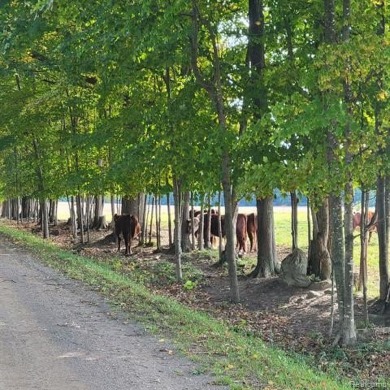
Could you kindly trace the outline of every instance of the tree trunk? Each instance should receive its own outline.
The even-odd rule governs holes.
[[[224,92],[222,86],[222,67],[220,61],[220,46],[216,32],[211,26],[210,22],[204,20],[199,13],[199,5],[197,0],[192,0],[192,20],[191,49],[191,64],[194,75],[199,85],[207,92],[214,107],[218,120],[219,129],[222,136],[228,138],[229,130],[225,110],[225,101]],[[224,192],[226,240],[225,254],[228,262],[231,300],[235,303],[239,302],[239,293],[236,269],[234,241],[235,235],[235,226],[233,226],[233,220],[235,204],[234,187],[232,176],[231,158],[229,147],[223,143],[221,168],[222,178],[222,188]],[[207,80],[201,72],[198,63],[199,41],[199,29],[201,23],[207,30],[212,51],[213,71],[213,75],[212,80]]]
[[[234,197],[234,192],[232,191],[232,187],[230,175],[230,155],[225,154],[223,161],[223,183],[225,210],[225,228],[226,238],[225,255],[228,262],[230,287],[231,299],[233,303],[238,303],[240,299],[235,254],[235,223],[236,207],[237,203]]]
[[[49,238],[49,219],[47,203],[46,199],[42,199],[40,202],[41,214],[41,225],[43,237],[45,239]]]
[[[360,272],[359,283],[358,288],[363,290],[364,317],[366,325],[368,327],[368,318],[367,295],[367,279],[368,275],[367,270],[367,261],[368,239],[368,232],[367,225],[368,227],[369,196],[369,191],[365,190],[362,185],[361,211],[361,217],[360,246],[361,250],[360,257]]]
[[[55,226],[59,225],[58,224],[58,218],[57,214],[58,210],[58,200],[56,199],[50,199],[49,202],[49,222]]]
[[[379,299],[384,302],[385,302],[390,284],[389,261],[389,211],[389,204],[385,201],[388,197],[388,187],[386,184],[388,178],[380,175],[377,180],[377,188],[376,209],[378,213],[378,220],[377,225],[379,248]]]
[[[110,194],[110,198],[111,212],[111,220],[113,221],[115,213],[116,214],[120,214],[120,213],[116,211],[115,204],[115,196],[114,194]]]
[[[331,272],[331,260],[329,252],[329,204],[327,198],[318,209],[316,212],[313,206],[311,210],[313,225],[313,238],[310,243],[309,250],[309,260],[308,273],[314,275],[322,280],[330,278]]]
[[[339,333],[336,338],[336,342],[340,340],[342,344],[353,344],[356,340],[356,333],[354,319],[353,290],[353,266],[352,259],[345,259],[345,245],[343,223],[343,198],[341,194],[341,190],[337,190],[329,197],[330,217],[330,227],[331,255],[336,283],[340,325]],[[335,119],[328,124],[326,131],[326,138],[327,149],[326,156],[329,172],[332,176],[341,177],[338,166],[339,162],[337,152],[339,148],[339,143],[336,134],[337,123]],[[324,42],[330,45],[337,45],[337,37],[334,0],[324,0]],[[343,33],[349,30],[349,0],[343,0]],[[327,99],[331,100],[335,98],[332,93],[326,91],[324,94],[324,110],[327,110]],[[346,155],[347,157],[349,152],[347,149]]]
[[[258,229],[257,233],[258,243],[257,265],[254,270],[250,273],[249,277],[263,277],[267,278],[276,274],[278,270],[275,247],[276,248],[274,232],[273,209],[273,196],[262,199],[257,199],[256,203],[257,207]]]
[[[168,224],[168,230],[169,244],[169,248],[171,248],[173,244],[172,231],[172,227],[171,208],[170,200],[170,196],[169,192],[166,196],[167,202]]]
[[[104,196],[102,195],[96,195],[94,198],[94,208],[93,217],[92,228],[98,230],[107,228],[106,222],[104,216]]]
[[[77,213],[76,211],[77,217],[77,225],[80,231],[80,241],[83,245],[85,243],[84,228],[84,216],[82,202],[80,193],[78,193],[76,197],[76,207]]]
[[[77,237],[77,215],[75,211],[75,205],[74,196],[71,196],[70,199],[68,198],[69,209],[70,213],[70,219],[72,235],[74,239]]]
[[[298,204],[299,200],[297,196],[296,191],[294,191],[290,193],[291,201],[291,224],[292,246],[292,250],[298,248]]]
[[[175,224],[174,233],[175,254],[176,270],[176,277],[177,281],[182,282],[182,257],[181,234],[182,229],[181,227],[182,217],[181,219],[182,213],[182,205],[181,184],[179,179],[175,178],[173,179],[174,185],[173,194],[174,198],[175,212],[174,226]]]
[[[186,221],[187,221],[189,217],[190,199],[190,192],[186,190],[183,194],[182,214],[181,218],[182,218],[181,224],[182,228],[181,235],[181,240],[182,250],[183,252],[187,252],[191,251],[191,246],[190,237],[186,230]]]

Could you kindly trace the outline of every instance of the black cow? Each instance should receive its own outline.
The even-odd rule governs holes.
[[[133,238],[135,238],[139,235],[141,228],[139,223],[137,217],[130,215],[120,215],[114,214],[114,222],[115,226],[114,230],[115,234],[118,244],[118,253],[120,250],[120,246],[121,238],[123,237],[125,244],[125,256],[132,254],[131,247]]]

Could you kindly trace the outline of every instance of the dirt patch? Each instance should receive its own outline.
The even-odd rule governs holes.
[[[377,348],[378,344],[390,343],[390,330],[382,326],[389,326],[389,318],[381,316],[378,310],[372,317],[377,325],[372,322],[370,330],[362,333],[366,344],[364,349],[352,349],[344,348],[342,354],[337,347],[332,347],[336,331],[329,337],[332,320],[332,307],[334,307],[334,329],[337,329],[337,310],[332,301],[337,300],[330,283],[322,282],[313,283],[309,288],[292,288],[276,276],[270,279],[250,278],[246,276],[250,270],[246,262],[256,262],[256,254],[253,253],[239,262],[239,282],[241,303],[237,305],[230,304],[229,283],[227,267],[215,267],[215,257],[199,252],[185,254],[184,260],[202,270],[203,275],[202,282],[194,289],[186,290],[182,285],[171,283],[149,286],[158,293],[167,295],[199,310],[203,310],[235,327],[238,332],[250,333],[260,337],[265,341],[279,346],[288,351],[298,352],[314,357],[319,368],[325,370],[337,367],[346,375],[354,379],[358,375],[360,380],[375,380],[379,377],[386,377],[390,371],[390,363],[389,354],[385,348]],[[81,244],[71,238],[69,226],[65,224],[53,227],[53,234],[50,239],[59,246],[105,261],[110,261],[116,253],[115,238],[110,230],[89,233],[89,244]],[[144,247],[136,246],[131,257],[123,257],[123,267],[135,263],[144,268],[152,267],[157,262],[174,262],[173,255],[166,245],[161,252],[156,253],[155,247]],[[360,326],[363,316],[363,305],[360,298],[355,299],[356,324]],[[278,258],[282,259],[289,254],[289,248],[278,248]],[[22,228],[39,233],[35,226],[24,224]],[[162,242],[167,244],[167,238],[163,233]]]

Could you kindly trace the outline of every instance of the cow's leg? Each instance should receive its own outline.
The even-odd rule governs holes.
[[[129,235],[128,246],[128,254],[131,255],[132,253],[132,248],[131,250],[132,244],[132,239],[131,235]]]
[[[120,242],[121,240],[119,235],[117,235],[117,251],[120,252]]]
[[[126,233],[126,235],[124,235],[125,247],[125,255],[126,257],[129,253],[129,237]]]

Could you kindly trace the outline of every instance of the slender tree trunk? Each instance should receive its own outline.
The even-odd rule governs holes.
[[[70,200],[68,196],[68,200],[70,215],[71,227],[72,235],[74,239],[77,237],[77,215],[75,211],[75,205],[74,196],[72,196],[71,195]]]
[[[365,190],[362,185],[361,211],[361,225],[360,238],[361,243],[360,248],[361,248],[360,259],[360,270],[359,287],[359,291],[362,287],[363,292],[364,314],[364,319],[367,327],[368,325],[368,317],[367,294],[367,279],[368,275],[367,270],[367,259],[368,237],[368,232],[367,228],[368,224],[369,198],[369,191]]]
[[[148,235],[149,239],[148,241],[150,245],[152,243],[153,225],[154,216],[155,204],[155,197],[151,195],[150,215],[149,231]]]
[[[148,195],[144,193],[142,202],[143,202],[142,214],[141,233],[140,244],[144,244],[146,241],[146,231],[148,214],[147,214],[149,209],[147,205]]]
[[[174,185],[174,189],[173,193],[174,197],[175,213],[174,225],[175,223],[174,234],[175,251],[176,273],[176,277],[179,282],[181,282],[183,277],[182,272],[182,254],[181,237],[182,207],[182,203],[181,184],[179,179],[175,178],[173,179]]]
[[[76,197],[77,220],[77,224],[79,229],[80,229],[80,240],[82,244],[85,244],[84,229],[83,210],[81,196],[79,192]]]
[[[291,199],[291,224],[292,246],[292,250],[299,247],[298,246],[298,204],[299,200],[297,196],[296,191],[294,191],[290,193]]]
[[[182,251],[185,252],[189,252],[191,249],[190,237],[186,231],[186,221],[187,221],[189,217],[190,197],[190,192],[186,190],[183,194],[182,214],[181,218],[182,218],[181,224],[182,228],[181,235],[181,239]]]
[[[161,199],[160,195],[156,195],[156,241],[157,251],[161,251]]]
[[[117,212],[116,213],[115,200],[115,195],[111,193],[110,196],[110,200],[111,216],[111,221],[113,221],[114,216]]]
[[[377,199],[376,210],[378,213],[378,221],[377,225],[379,248],[379,275],[380,279],[379,292],[379,297],[382,302],[386,301],[390,287],[389,252],[390,218],[390,177],[387,172],[380,172],[377,179]],[[388,126],[383,126],[383,118],[387,103],[389,102],[378,99],[375,103],[375,133],[387,139],[387,144],[379,150],[379,155],[380,159],[387,159],[390,153],[389,134]],[[378,16],[377,31],[377,35],[385,39],[386,26],[387,22],[386,13],[386,4],[384,0],[375,2]],[[385,90],[384,71],[382,68],[378,73],[376,84],[379,91]]]
[[[210,21],[203,18],[200,14],[198,0],[192,0],[192,24],[191,47],[191,63],[193,72],[197,82],[208,93],[218,118],[218,122],[220,133],[225,137],[229,135],[229,130],[225,110],[225,104],[224,93],[222,87],[222,69],[220,61],[220,46],[216,34],[216,30]],[[239,295],[238,282],[236,268],[234,243],[235,233],[235,226],[233,226],[233,220],[235,204],[234,185],[232,178],[231,155],[227,145],[223,144],[221,168],[222,176],[222,187],[224,192],[226,240],[225,254],[228,262],[231,300],[235,303],[240,301]],[[198,63],[199,41],[199,28],[201,24],[206,28],[208,33],[212,50],[213,72],[213,76],[212,80],[206,80],[199,69]]]
[[[169,243],[169,247],[171,248],[173,244],[172,231],[172,226],[171,209],[170,200],[170,196],[169,192],[166,196],[167,202],[168,221],[168,231]]]
[[[377,180],[377,190],[376,209],[378,213],[378,220],[377,225],[379,248],[379,299],[384,302],[387,297],[388,290],[390,286],[389,259],[389,209],[389,205],[386,201],[387,195],[387,188],[386,184],[387,178],[380,175]]]
[[[203,194],[201,206],[200,223],[198,234],[198,246],[199,250],[203,250],[205,247],[205,239],[204,241],[205,233],[205,210],[204,205],[205,207],[206,196],[204,195]],[[212,220],[211,219],[211,212],[210,207],[207,212],[209,213],[208,217],[208,221]]]

